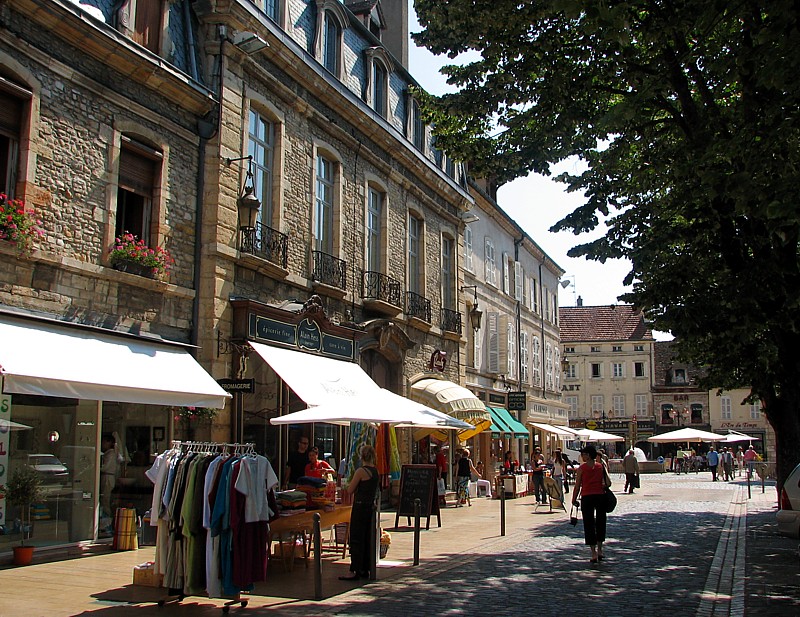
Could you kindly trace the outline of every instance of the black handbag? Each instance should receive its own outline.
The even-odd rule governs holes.
[[[606,487],[604,491],[604,504],[606,513],[610,513],[613,512],[617,504],[617,499],[614,493],[610,489]]]

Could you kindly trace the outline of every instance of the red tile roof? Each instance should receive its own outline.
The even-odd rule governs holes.
[[[588,341],[616,341],[653,340],[652,332],[645,322],[642,313],[631,305],[617,305],[595,306],[559,307],[559,313],[560,335],[562,343]]]

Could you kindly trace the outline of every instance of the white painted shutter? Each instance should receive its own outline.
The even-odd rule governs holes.
[[[522,266],[520,262],[516,261],[514,262],[515,276],[514,280],[515,284],[515,299],[521,302],[523,298],[524,278],[524,274]]]
[[[499,359],[500,343],[498,335],[500,313],[490,312],[487,317],[488,333],[488,372],[498,374],[500,363]]]
[[[503,283],[503,287],[502,291],[507,294],[511,293],[510,292],[510,274],[508,257],[508,253],[504,252],[502,255],[502,267]]]

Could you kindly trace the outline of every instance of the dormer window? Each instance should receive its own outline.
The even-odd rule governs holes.
[[[392,69],[392,59],[383,47],[373,47],[365,50],[367,83],[366,88],[366,102],[382,117],[387,117],[389,106],[388,96],[389,86],[389,75]]]
[[[325,68],[336,77],[341,79],[342,73],[342,49],[343,31],[349,24],[347,14],[341,3],[336,0],[316,0],[318,15],[316,31],[316,57]]]
[[[669,375],[670,379],[670,383],[674,385],[682,385],[687,383],[686,369],[682,368],[675,368],[671,370]]]

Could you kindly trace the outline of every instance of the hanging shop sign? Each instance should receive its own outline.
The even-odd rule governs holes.
[[[233,393],[237,392],[252,393],[255,391],[255,379],[218,379],[217,382],[226,392]]]
[[[525,411],[527,407],[526,391],[519,391],[517,392],[509,392],[507,396],[508,400],[507,407],[508,411]]]
[[[248,337],[260,342],[278,343],[342,359],[352,360],[353,356],[354,344],[352,340],[323,332],[317,322],[308,318],[304,319],[295,325],[275,319],[251,313],[249,317]]]

